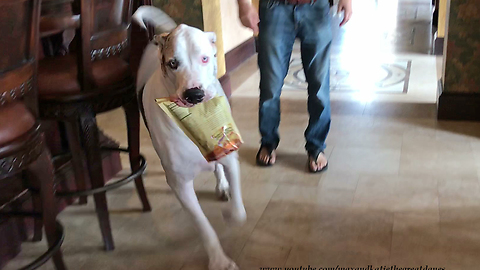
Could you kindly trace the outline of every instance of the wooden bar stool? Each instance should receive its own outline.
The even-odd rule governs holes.
[[[68,140],[78,191],[58,193],[57,196],[79,196],[85,204],[87,195],[93,195],[100,227],[106,250],[113,250],[114,246],[109,217],[106,195],[106,191],[118,187],[131,181],[135,181],[137,191],[143,206],[143,211],[151,211],[141,176],[146,166],[145,160],[139,152],[140,115],[135,90],[135,81],[128,62],[129,56],[132,8],[132,0],[79,0],[73,3],[73,10],[80,22],[76,32],[71,53],[65,56],[46,57],[39,62],[38,82],[40,105],[40,114],[43,119],[62,121],[66,127]],[[119,149],[100,147],[98,130],[95,115],[109,111],[123,106],[126,116],[128,139],[128,149]],[[105,185],[102,167],[101,151],[121,151],[128,152],[132,172],[129,176],[114,183]],[[71,21],[63,26],[66,30],[76,25]],[[84,175],[84,164],[86,164],[88,175]]]
[[[48,246],[47,252],[22,269],[36,269],[52,257],[57,270],[66,269],[60,248],[64,239],[63,228],[56,220],[57,210],[54,194],[54,173],[49,151],[47,150],[38,119],[38,106],[36,82],[37,78],[37,61],[40,0],[7,0],[0,2],[0,31],[4,34],[0,41],[0,47],[3,51],[0,55],[0,181],[17,181],[22,178],[23,191],[8,202],[0,206],[0,217],[10,218],[15,217],[20,218],[31,217],[44,221],[39,223],[44,225]],[[28,212],[15,209],[14,203],[33,193],[36,212]]]

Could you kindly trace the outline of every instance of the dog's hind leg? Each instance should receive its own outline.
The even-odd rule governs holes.
[[[240,172],[240,168],[238,160],[236,153],[232,153],[219,161],[223,166],[226,178],[228,182],[231,196],[229,207],[223,211],[223,215],[226,221],[233,224],[238,225],[242,225],[246,220],[246,213],[243,202],[241,188]]]
[[[215,171],[214,171],[217,181],[216,189],[215,189],[218,200],[219,199],[223,201],[228,201],[230,197],[229,185],[224,172],[223,167],[220,163],[216,163],[215,166]]]
[[[180,179],[174,174],[167,174],[167,182],[174,192],[185,210],[191,215],[200,234],[203,243],[209,258],[209,270],[238,270],[238,268],[234,262],[226,256],[222,248],[218,237],[201,208],[197,197],[194,190],[193,180]]]

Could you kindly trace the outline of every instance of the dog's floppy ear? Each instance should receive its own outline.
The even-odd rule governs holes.
[[[210,41],[212,45],[214,51],[214,55],[216,58],[217,51],[216,44],[216,40],[217,38],[215,33],[213,32],[205,32],[205,33]]]
[[[169,34],[170,33],[161,33],[163,34],[155,35],[154,34],[153,42],[158,46],[163,47],[163,45],[164,45],[167,38]]]
[[[209,39],[211,43],[214,43],[212,44],[216,43],[217,39],[216,34],[213,32],[205,32],[205,33]]]
[[[169,33],[161,33],[163,34],[154,35],[153,41],[159,48],[159,50],[161,54],[161,68],[165,76],[167,75],[167,71],[165,65],[165,57],[163,53],[163,52],[165,45],[166,42],[169,35]]]

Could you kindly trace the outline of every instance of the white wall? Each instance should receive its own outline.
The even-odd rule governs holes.
[[[238,17],[238,9],[237,0],[221,0],[221,11],[222,25],[223,41],[224,49],[225,53],[227,53],[253,36],[252,30],[243,27]]]

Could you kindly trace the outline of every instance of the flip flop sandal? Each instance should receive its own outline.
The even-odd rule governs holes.
[[[318,170],[313,170],[310,164],[310,163],[313,159],[316,163],[318,159],[318,157],[320,154],[321,153],[325,155],[326,154],[322,151],[320,151],[313,155],[308,154],[308,161],[307,166],[310,173],[319,173],[324,171],[327,170],[328,166],[328,162],[327,160],[327,164],[322,168]]]
[[[275,149],[275,148],[269,145],[261,145],[261,146],[256,156],[256,163],[258,166],[265,167],[269,167],[273,165],[274,163],[273,164],[269,162],[267,163],[260,159],[260,154],[261,152],[264,148],[267,149],[268,153],[268,155],[271,159],[272,154]]]

